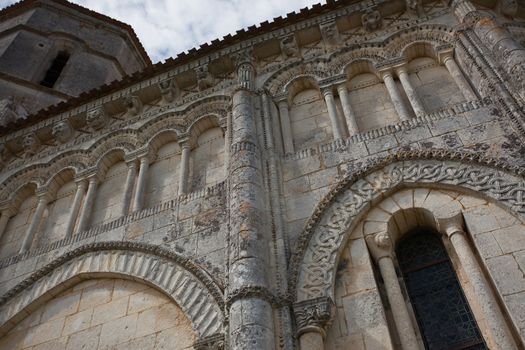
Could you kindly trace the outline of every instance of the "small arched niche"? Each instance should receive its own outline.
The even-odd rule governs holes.
[[[176,131],[166,131],[157,135],[150,143],[151,152],[155,155],[154,161],[150,164],[148,172],[148,179],[145,194],[145,208],[149,208],[159,204],[176,198],[178,193],[179,178],[181,154],[181,149],[177,139]]]
[[[424,106],[426,112],[430,113],[450,106],[462,102],[466,100],[464,96],[450,74],[445,66],[440,64],[434,47],[428,43],[415,43],[405,48],[403,53],[408,60],[407,69],[409,74],[409,78],[420,99]]]
[[[348,78],[347,85],[349,92],[350,103],[355,115],[359,131],[367,131],[398,122],[398,117],[385,86],[376,73],[375,69],[371,61],[364,60],[360,60],[351,63],[346,69],[346,73]]]
[[[293,142],[296,150],[332,141],[333,139],[333,133],[325,102],[322,96],[317,82],[312,77],[300,77],[290,82],[287,88],[288,93],[289,113]]]
[[[99,163],[99,174],[100,182],[98,186],[94,202],[93,209],[90,219],[92,227],[114,220],[121,216],[124,204],[125,187],[128,170],[128,166],[124,160],[124,152],[121,150],[116,150],[105,154]]]
[[[212,186],[224,180],[226,175],[224,163],[225,163],[224,144],[225,146],[224,132],[218,123],[217,117],[206,117],[199,120],[191,129],[191,138],[190,142],[193,146],[191,153],[190,162],[189,191],[195,191]]]
[[[0,349],[18,350],[33,349],[171,349],[177,350],[190,349],[196,337],[190,321],[179,306],[162,293],[145,284],[129,280],[114,278],[85,280],[56,295],[35,309],[6,335],[0,339]]]
[[[74,181],[75,172],[71,169],[65,169],[52,178],[49,184],[49,194],[51,199],[43,215],[42,222],[43,227],[41,232],[37,231],[35,239],[36,247],[65,238],[66,232],[66,227],[71,213],[71,209],[76,189],[76,185]]]
[[[30,183],[23,186],[16,191],[13,197],[13,205],[16,211],[16,214],[10,218],[3,234],[0,240],[0,258],[2,258],[14,255],[18,253],[22,247],[23,242],[36,208],[38,200],[35,192],[37,188],[36,184]]]

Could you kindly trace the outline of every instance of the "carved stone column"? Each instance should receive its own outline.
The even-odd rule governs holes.
[[[189,169],[190,155],[191,149],[188,140],[185,140],[180,142],[181,150],[181,163],[179,183],[179,195],[187,194],[188,189],[188,179]]]
[[[281,131],[284,145],[284,150],[285,154],[294,153],[293,136],[291,129],[291,124],[289,115],[288,102],[286,98],[278,101],[278,106],[280,118]]]
[[[37,194],[38,201],[36,209],[31,219],[31,222],[26,232],[24,240],[21,249],[20,253],[28,252],[30,249],[35,235],[42,222],[43,215],[48,203],[49,203],[50,199],[46,189],[41,189]]]
[[[414,111],[417,116],[421,116],[426,114],[424,107],[416,91],[413,87],[408,75],[407,71],[405,67],[399,67],[396,69],[396,73],[402,85],[405,92]]]
[[[452,217],[437,220],[439,232],[449,239],[457,255],[462,268],[475,295],[476,300],[483,313],[487,328],[491,333],[491,338],[494,348],[501,349],[517,349],[517,347],[507,325],[491,288],[485,277],[473,252],[468,241],[464,226],[462,212]]]
[[[10,218],[16,214],[17,210],[9,203],[7,204],[2,206],[0,210],[0,242],[9,222]]]
[[[348,129],[348,136],[351,136],[359,132],[356,120],[355,114],[351,106],[348,91],[345,83],[340,83],[337,87],[338,92],[342,106],[343,112]]]
[[[467,100],[470,101],[477,100],[478,98],[476,94],[472,89],[456,62],[453,56],[453,52],[451,51],[440,54],[440,59],[443,63],[447,69],[462,93]]]
[[[390,71],[384,71],[380,73],[384,82],[392,102],[400,120],[403,121],[411,119],[399,92],[396,84]]]
[[[490,51],[507,74],[517,92],[525,99],[525,49],[518,41],[514,39],[509,31],[498,23],[495,19],[482,12],[478,11],[469,0],[454,0],[452,5],[456,16],[460,22],[472,28],[481,41]]]
[[[133,204],[133,210],[134,212],[142,210],[144,205],[144,195],[146,188],[148,171],[149,169],[149,159],[147,155],[141,156],[139,161],[140,163],[139,172]]]
[[[78,227],[76,232],[81,232],[87,229],[89,224],[89,221],[91,217],[92,208],[94,203],[98,183],[98,179],[97,175],[93,175],[88,178],[88,188],[87,193],[84,199],[84,203],[80,214]]]
[[[262,172],[261,153],[256,128],[256,118],[253,105],[254,94],[253,90],[255,71],[250,58],[247,54],[236,59],[239,84],[232,97],[233,137],[230,158],[229,177],[230,246],[228,300],[230,315],[230,325],[229,330],[230,348],[235,350],[248,349],[274,349],[274,326],[272,306],[269,301],[269,283],[268,268],[269,264],[268,251],[269,229],[265,221],[268,205],[265,201]]]
[[[84,179],[77,182],[77,187],[73,201],[68,221],[66,228],[66,233],[65,237],[68,238],[72,236],[74,231],[75,223],[77,222],[79,210],[87,187],[87,183]]]
[[[382,232],[374,235],[366,236],[366,242],[372,256],[378,265],[382,276],[396,327],[403,350],[418,350],[420,349],[406,303],[402,293],[397,274],[396,273],[392,257],[393,251],[392,243],[387,232]]]
[[[131,205],[133,193],[134,188],[137,174],[137,165],[135,159],[127,163],[128,171],[125,185],[123,202],[121,215],[124,216],[129,213],[129,209]]]
[[[332,125],[333,135],[335,140],[342,139],[344,138],[340,125],[335,102],[333,94],[331,87],[327,87],[322,90],[322,93],[325,100],[329,117]]]
[[[326,330],[332,319],[333,301],[328,297],[321,297],[319,298],[298,302],[294,304],[294,311],[297,324],[298,333],[297,334],[300,344],[300,350],[324,350],[324,339],[326,335]]]

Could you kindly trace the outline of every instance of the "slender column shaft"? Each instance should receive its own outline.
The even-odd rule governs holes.
[[[9,222],[9,220],[13,214],[11,210],[12,209],[5,209],[1,211],[0,216],[0,242],[4,233]]]
[[[403,66],[402,68],[397,69],[397,74],[405,92],[414,111],[417,116],[421,116],[426,114],[424,107],[417,93],[413,87],[406,70]]]
[[[444,57],[443,61],[447,69],[457,85],[466,99],[470,101],[479,99],[473,90],[458,66],[455,61],[452,55],[448,55]]]
[[[135,161],[131,161],[128,165],[128,171],[125,186],[124,192],[124,196],[121,215],[124,216],[128,214],[131,205],[133,200],[132,195],[133,197],[133,191],[137,174],[137,167]]]
[[[82,180],[77,183],[77,187],[71,209],[68,221],[66,228],[66,233],[65,237],[68,238],[72,236],[74,231],[75,223],[77,222],[79,210],[87,187],[87,181]]]
[[[49,199],[47,194],[42,194],[38,196],[38,203],[34,214],[31,220],[31,222],[27,231],[22,245],[21,252],[22,253],[30,250],[35,234],[41,224],[43,215],[48,203]]]
[[[149,166],[149,160],[147,156],[140,157],[140,165],[139,172],[136,189],[133,204],[133,211],[139,211],[143,209],[144,201],[144,195],[146,188],[147,177]]]
[[[284,144],[284,150],[286,154],[294,152],[293,137],[291,129],[291,124],[289,114],[288,104],[287,100],[282,100],[278,102],[278,107],[280,116],[281,128],[282,136]]]
[[[356,120],[355,114],[351,106],[348,91],[345,84],[341,84],[337,86],[338,92],[341,102],[343,111],[348,129],[348,137],[358,133],[358,128]]]
[[[326,88],[328,89],[323,90],[323,94],[326,104],[329,117],[331,122],[334,138],[335,140],[344,138],[340,125],[336,107],[333,94],[330,88]]]
[[[408,112],[399,92],[393,78],[392,74],[389,72],[385,72],[382,76],[384,82],[388,92],[391,100],[398,115],[401,121],[409,120],[410,118]]]
[[[391,257],[386,256],[378,260],[379,268],[384,281],[385,287],[398,333],[402,346],[402,350],[419,350],[419,347],[413,326],[409,314],[399,283]]]
[[[299,339],[300,345],[300,349],[303,350],[325,350],[324,345],[323,336],[318,332],[306,332],[302,334],[301,335]]]
[[[225,172],[227,173],[228,166],[230,159],[231,136],[232,130],[232,119],[231,112],[230,112],[228,113],[227,114],[227,120],[226,118],[227,123],[225,135],[224,140],[225,143],[224,148],[225,153],[224,162]]]
[[[179,184],[179,195],[186,194],[188,190],[188,177],[189,169],[190,151],[190,147],[188,143],[184,142],[181,147],[182,147],[181,162],[181,166]]]
[[[456,231],[449,236],[454,249],[459,259],[466,276],[469,280],[480,307],[483,311],[488,328],[492,331],[492,337],[497,349],[516,349],[516,346],[511,335],[509,334],[507,326],[499,308],[496,300],[488,283],[485,278],[476,258],[469,244],[463,231]]]
[[[76,232],[81,232],[87,229],[89,224],[89,221],[91,217],[92,208],[94,203],[97,187],[97,181],[96,177],[92,176],[89,180],[88,188],[86,196],[85,195],[83,206],[80,214],[78,227]]]

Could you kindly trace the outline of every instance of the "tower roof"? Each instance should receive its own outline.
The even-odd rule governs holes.
[[[66,0],[23,0],[6,7],[0,11],[0,22],[24,12],[43,5],[58,7],[63,7],[101,21],[125,31],[129,34],[129,38],[147,67],[153,63],[150,58],[132,27],[125,23],[110,17],[91,10],[82,6],[73,3]]]

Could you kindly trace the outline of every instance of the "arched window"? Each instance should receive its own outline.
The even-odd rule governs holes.
[[[54,59],[46,72],[44,77],[40,84],[47,87],[51,88],[55,85],[70,57],[70,54],[66,51],[60,51]]]
[[[446,250],[439,236],[428,229],[421,229],[398,242],[396,250],[397,258],[401,269],[408,294],[414,310],[415,314],[426,349],[433,350],[457,350],[464,349],[475,350],[487,349],[477,324],[460,285]]]

